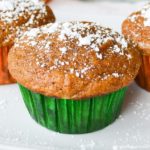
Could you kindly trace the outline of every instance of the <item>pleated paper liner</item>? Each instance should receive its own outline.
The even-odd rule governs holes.
[[[150,55],[142,55],[142,64],[138,74],[136,78],[136,83],[141,87],[148,91],[150,91]]]
[[[74,100],[58,99],[51,97],[47,97],[43,95],[36,93],[34,93],[29,90],[21,85],[19,85],[26,106],[30,114],[34,120],[43,126],[51,130],[56,131],[62,133],[76,134],[87,133],[91,132],[96,131],[105,127],[112,123],[118,116],[120,112],[124,99],[125,93],[127,88],[120,89],[120,90],[110,94],[102,96],[98,96],[93,98],[82,100]]]
[[[4,84],[15,83],[15,81],[10,74],[8,70],[8,54],[10,47],[8,46],[4,46],[6,47],[0,47],[0,84]]]

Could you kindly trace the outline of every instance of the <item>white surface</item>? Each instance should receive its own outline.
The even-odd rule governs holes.
[[[116,150],[139,149],[150,149],[150,132],[149,128],[150,122],[150,93],[146,92],[135,85],[130,86],[126,98],[126,102],[123,108],[122,113],[119,119],[111,125],[104,129],[100,131],[88,134],[78,135],[66,135],[52,132],[40,126],[32,120],[27,111],[24,105],[21,97],[18,93],[17,85],[12,85],[10,86],[1,86],[0,89],[0,150],[22,150],[20,149],[26,150],[30,149],[43,150],[101,150],[110,150],[108,149]]]
[[[52,4],[51,2],[50,5],[54,12],[58,22],[63,21],[78,20],[94,21],[106,26],[111,27],[116,30],[120,31],[121,24],[124,19],[132,12],[135,11],[143,6],[144,6],[145,2],[135,3],[114,2],[110,2],[103,0],[102,1],[102,2],[99,1],[97,2],[93,0],[93,3],[92,0],[88,2],[84,2],[79,0],[52,0]]]
[[[32,120],[27,111],[24,105],[16,85],[0,86],[0,150],[112,150],[128,150],[132,149],[137,150],[150,149],[150,129],[149,131],[150,123],[150,93],[147,92],[141,89],[134,84],[129,88],[126,98],[126,102],[123,108],[120,118],[116,120],[116,122],[104,129],[100,131],[88,134],[78,135],[65,135],[52,132],[38,125]],[[88,20],[100,22],[115,29],[119,31],[122,20],[131,12],[141,6],[141,3],[135,5],[124,3],[113,3],[111,6],[108,2],[98,3],[85,3],[77,1],[66,0],[57,0],[51,4],[51,5],[57,17],[57,21],[76,20]]]

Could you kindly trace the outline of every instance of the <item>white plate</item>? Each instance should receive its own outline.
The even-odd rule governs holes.
[[[0,150],[8,149],[12,149],[14,147],[15,150],[28,149],[45,150],[49,149],[50,150],[90,150],[111,149],[116,150],[120,149],[126,150],[127,148],[142,149],[150,149],[150,132],[149,128],[150,122],[150,93],[146,92],[133,84],[129,89],[127,93],[126,102],[124,106],[121,114],[119,118],[111,125],[100,131],[88,134],[78,135],[66,135],[52,132],[40,126],[32,120],[27,111],[25,107],[18,89],[17,85],[3,86],[0,87]]]
[[[29,115],[24,105],[20,94],[17,85],[12,85],[0,86],[0,150],[40,150],[102,150],[111,150],[109,149],[118,150],[137,149],[141,150],[150,149],[150,129],[149,131],[150,123],[150,93],[145,91],[133,84],[129,88],[128,93],[127,91],[126,101],[124,106],[120,117],[111,125],[104,129],[94,133],[79,135],[69,135],[59,134],[48,130],[40,126],[33,121]],[[52,7],[59,21],[74,20],[90,20],[100,22],[102,22],[102,24],[106,24],[119,31],[121,22],[131,11],[138,8],[140,4],[135,5],[124,3],[117,3],[110,5],[110,3],[84,3],[76,1],[68,1],[67,0],[65,4],[64,1],[59,0],[52,3]]]

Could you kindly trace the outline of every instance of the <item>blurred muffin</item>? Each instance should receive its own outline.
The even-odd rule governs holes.
[[[138,47],[142,55],[142,65],[140,69],[139,73],[136,79],[137,84],[148,91],[150,91],[150,37],[150,4],[149,4],[139,11],[133,13],[123,22],[122,27],[122,31],[124,35],[132,40],[139,45],[138,46]]]
[[[14,43],[15,36],[19,36],[23,33],[20,33],[30,28],[38,27],[45,24],[56,21],[53,13],[51,9],[42,2],[33,0],[0,0],[0,84],[6,84],[15,82],[15,80],[10,76],[7,65],[8,65],[7,61],[8,53],[10,49]]]
[[[118,117],[124,98],[126,88],[134,79],[140,67],[140,57],[138,52],[136,46],[129,42],[129,45],[127,42],[122,36],[108,28],[105,28],[95,23],[89,22],[64,22],[66,23],[55,24],[49,24],[40,28],[32,29],[24,34],[15,44],[9,54],[9,69],[12,75],[17,81],[19,83],[23,98],[30,114],[36,121],[47,128],[63,133],[85,133],[94,131],[103,128],[113,122]]]
[[[48,3],[49,2],[51,1],[49,0],[44,0],[44,2]]]

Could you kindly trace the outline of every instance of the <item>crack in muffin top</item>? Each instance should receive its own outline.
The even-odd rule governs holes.
[[[16,80],[23,85],[34,91],[42,93],[48,96],[54,96],[64,98],[82,99],[86,97],[90,97],[107,93],[114,91],[127,85],[131,82],[137,73],[141,62],[136,63],[139,58],[139,54],[136,49],[136,45],[132,44],[118,33],[111,30],[111,29],[103,27],[96,23],[72,21],[73,22],[56,23],[43,26],[39,28],[32,29],[24,33],[16,42],[9,55],[9,65],[10,71]]]
[[[22,34],[20,33],[22,30],[26,30],[32,27],[37,27],[55,21],[55,18],[51,9],[47,6],[42,1],[38,0],[0,0],[0,41],[1,45],[0,46],[6,45],[12,43],[12,39],[14,38],[14,31],[16,35],[17,34]]]

